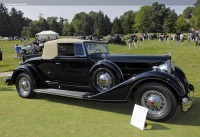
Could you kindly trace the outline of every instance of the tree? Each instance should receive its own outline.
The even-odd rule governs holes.
[[[163,25],[162,27],[164,31],[170,33],[168,32],[173,32],[173,34],[176,30],[176,27],[177,15],[174,10],[170,10],[170,8],[166,9],[168,10],[167,15],[164,20]]]
[[[186,22],[186,19],[181,16],[180,16],[176,22],[176,30],[179,31],[188,32],[190,27],[190,24]]]
[[[192,17],[192,13],[194,9],[194,7],[188,7],[184,9],[183,13],[183,17],[187,19],[190,19]]]
[[[54,31],[60,34],[62,32],[58,32],[60,31],[59,28],[59,23],[57,22],[58,18],[59,17],[55,17],[51,16],[53,17],[48,17],[47,20],[50,30]]]
[[[192,26],[193,25],[195,29],[200,29],[200,6],[196,8],[195,8],[193,12],[193,17],[191,19],[192,24],[193,22]]]
[[[107,25],[107,24],[111,23],[109,22],[109,18],[106,16],[107,19],[105,21],[105,17],[103,12],[101,11],[99,11],[96,18],[95,19],[94,26],[94,30],[95,34],[99,35],[99,36],[103,35],[107,35],[106,30],[107,32],[106,27],[108,30]]]
[[[163,31],[163,27],[164,21],[166,18],[167,16],[168,18],[167,12],[168,14],[168,9],[166,8],[164,4],[160,4],[157,2],[156,2],[152,4],[151,9],[151,13],[153,13],[149,16],[151,21],[150,30],[152,32],[161,32]]]
[[[198,8],[200,5],[200,0],[197,0],[195,4],[194,3],[195,8]]]
[[[107,35],[111,33],[112,25],[112,24],[109,17],[106,15],[104,15],[104,13],[102,11],[96,12],[91,11],[89,14],[90,18],[90,23],[89,21],[90,26],[92,26],[91,34],[92,33],[94,33],[98,35]]]
[[[29,25],[30,23],[31,25],[32,20],[26,17],[24,19],[24,24],[21,34],[23,37],[30,37],[27,31],[27,29]]]
[[[41,30],[42,32],[42,30],[39,25],[38,22],[39,21],[32,21],[29,25],[29,26],[25,28],[24,26],[23,31],[26,31],[26,35],[30,37],[34,37],[37,32],[38,34]]]
[[[6,36],[10,36],[12,31],[11,30],[10,21],[10,17],[8,13],[8,9],[1,3],[0,4],[0,36],[4,36],[2,37]]]
[[[69,25],[68,35],[69,34],[71,36],[73,36],[75,32],[75,30],[71,22]]]
[[[123,33],[123,29],[122,28],[120,19],[117,18],[119,17],[116,17],[113,22],[112,31],[112,35],[115,34],[122,34]]]
[[[59,23],[58,27],[59,25],[58,31],[60,35],[63,35],[63,31],[64,23],[67,22],[68,22],[68,20],[61,17],[59,19],[58,25]]]
[[[48,30],[50,29],[50,27],[46,19],[42,17],[41,16],[37,22],[38,26],[39,27],[41,31]]]
[[[109,17],[106,15],[104,17],[105,25],[104,30],[105,34],[103,35],[107,35],[111,34],[112,26],[112,24]]]
[[[66,21],[63,26],[63,28],[62,32],[64,36],[68,36],[69,34],[69,25],[68,21]]]
[[[10,13],[11,21],[12,36],[21,36],[21,32],[23,28],[24,24],[23,12],[19,10],[18,12],[15,8],[12,8]]]
[[[136,13],[131,10],[130,10],[126,12],[121,16],[120,15],[120,19],[122,23],[123,33],[125,34],[129,34],[133,32],[133,28],[132,28],[134,24],[134,20]]]
[[[137,13],[134,20],[135,22],[134,26],[132,27],[135,29],[141,32],[148,32],[150,30],[151,22],[150,18],[149,18],[151,15],[151,7],[149,6],[145,6],[141,7],[139,11]]]
[[[88,14],[84,12],[79,12],[81,13],[75,14],[75,15],[73,19],[72,18],[72,22],[73,28],[74,28],[76,33],[79,34],[83,34],[87,33],[87,35],[90,31],[91,33],[91,29],[87,30],[85,28],[83,32],[83,29],[82,31],[84,23],[86,27],[87,27],[85,23],[86,21],[87,23],[90,19],[89,15]]]

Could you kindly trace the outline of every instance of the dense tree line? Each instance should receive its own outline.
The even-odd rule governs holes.
[[[189,32],[191,28],[200,29],[200,0],[197,0],[194,6],[185,8],[182,14],[178,16],[174,11],[167,7],[163,4],[156,2],[149,6],[142,6],[139,10],[135,12],[131,10],[127,11],[122,15],[116,18],[111,22],[110,18],[101,11],[97,12],[92,11],[88,13],[82,12],[75,14],[71,22],[64,18],[60,17],[49,17],[45,19],[42,14],[39,15],[38,20],[32,20],[28,18],[23,17],[23,12],[14,8],[12,8],[10,12],[8,10],[1,2],[0,7],[0,36],[26,36],[33,37],[37,33],[44,30],[52,30],[56,32],[60,35],[67,35],[82,34],[86,35],[95,34],[105,36],[105,35],[118,33],[129,34],[137,32],[168,32],[173,33],[179,31]]]

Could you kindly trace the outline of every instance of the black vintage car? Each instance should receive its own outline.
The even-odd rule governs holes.
[[[115,55],[109,54],[107,44],[100,41],[95,41],[75,39],[60,39],[52,41],[46,42],[44,48],[42,56],[31,58],[22,63],[19,67],[15,69],[12,76],[4,79],[9,85],[15,84],[19,95],[24,98],[31,98],[37,93],[42,93],[51,94],[87,100],[121,102],[127,102],[130,97],[134,103],[148,108],[147,118],[156,121],[163,121],[168,119],[173,116],[176,111],[177,104],[180,103],[183,111],[187,111],[191,107],[192,103],[190,96],[190,91],[194,91],[194,87],[188,81],[183,71],[178,67],[174,65],[170,55],[155,56],[149,55]]]
[[[123,34],[114,34],[114,36],[109,38],[108,37],[108,42],[106,43],[111,44],[118,44],[126,46],[126,42],[124,37]]]

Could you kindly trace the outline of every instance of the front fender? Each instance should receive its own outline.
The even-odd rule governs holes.
[[[36,82],[36,80],[40,80],[41,79],[39,75],[38,76],[38,72],[33,68],[35,67],[31,67],[33,66],[29,64],[25,64],[23,65],[22,65],[15,69],[11,77],[9,83],[8,81],[8,85],[12,85],[15,84],[16,79],[18,75],[18,74],[23,73],[23,72],[28,74],[32,79],[35,86],[36,84],[36,87],[38,82]]]
[[[99,100],[116,101],[127,101],[132,92],[135,92],[143,83],[151,81],[156,81],[161,82],[169,86],[174,91],[177,96],[184,96],[186,93],[184,87],[179,79],[170,74],[161,72],[148,71],[143,73],[142,73],[132,77],[129,79],[117,85],[109,90],[105,92],[101,93],[91,96],[91,99]]]
[[[173,89],[174,89],[179,96],[184,96],[186,93],[184,86],[180,80],[175,76],[167,73],[159,72],[151,71],[147,71],[149,72],[140,73],[142,74],[135,76],[137,77],[131,77],[134,79],[139,82],[136,83],[139,83],[151,80],[151,81],[154,80],[159,81],[163,83],[164,83],[169,86]]]

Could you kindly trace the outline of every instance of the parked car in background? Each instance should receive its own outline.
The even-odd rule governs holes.
[[[82,34],[77,34],[77,38],[80,39],[84,39],[85,40],[86,39],[86,35]]]
[[[149,39],[157,39],[158,37],[156,33],[150,33],[152,34],[148,34]]]
[[[126,43],[125,39],[123,35],[124,34],[114,34],[114,36],[113,37],[109,37],[108,40],[108,42],[106,43],[111,44],[117,44],[124,45],[125,47]]]
[[[31,42],[33,43],[29,43],[29,45],[23,45],[19,46],[20,50],[20,54],[23,56],[27,54],[32,54],[36,53],[41,52],[44,46],[43,44],[40,44],[36,42]]]
[[[93,35],[89,35],[87,39],[90,40],[99,41],[103,41],[104,40],[103,36]]]
[[[41,93],[57,95],[87,100],[113,102],[127,102],[131,98],[134,104],[140,105],[148,109],[147,119],[157,121],[163,121],[169,119],[175,114],[178,104],[181,104],[182,111],[187,111],[192,105],[192,100],[190,96],[191,91],[195,91],[193,85],[189,83],[184,72],[179,67],[175,66],[174,62],[171,58],[171,55],[122,55],[110,54],[106,43],[100,41],[96,41],[75,39],[57,39],[59,40],[50,41],[45,43],[42,56],[31,58],[23,62],[19,67],[15,69],[11,77],[3,79],[10,85],[15,84],[18,94],[23,98],[32,98],[37,93]],[[27,55],[31,57],[35,55]]]

